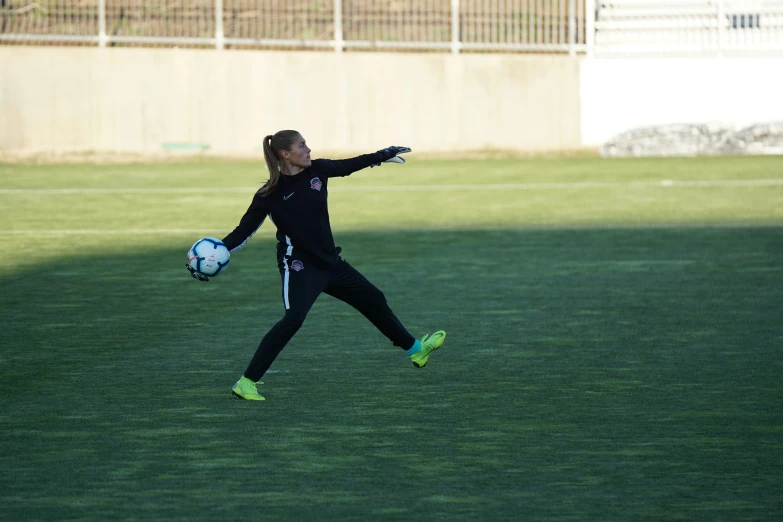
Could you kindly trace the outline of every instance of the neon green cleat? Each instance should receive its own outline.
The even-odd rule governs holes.
[[[421,340],[421,349],[417,352],[411,355],[410,358],[416,368],[423,368],[426,364],[431,353],[441,347],[445,339],[446,335],[446,331],[438,331],[430,335],[425,335]]]
[[[238,398],[249,400],[263,401],[265,398],[257,393],[256,384],[263,384],[262,382],[256,383],[249,379],[243,376],[232,388],[232,393]]]

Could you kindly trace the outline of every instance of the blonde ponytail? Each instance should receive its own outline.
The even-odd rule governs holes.
[[[266,197],[277,188],[281,174],[281,169],[283,165],[282,157],[280,151],[284,150],[288,151],[291,150],[300,133],[293,130],[285,130],[277,132],[273,135],[267,135],[263,141],[263,151],[266,164],[269,171],[269,179],[256,193],[262,197]]]

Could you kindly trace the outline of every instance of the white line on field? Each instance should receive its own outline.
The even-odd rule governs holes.
[[[0,194],[52,194],[59,195],[122,194],[190,194],[223,193],[254,192],[259,188],[247,187],[219,187],[215,188],[197,187],[170,187],[168,188],[118,188],[114,189],[108,188],[73,188],[51,189],[0,189]]]
[[[783,224],[769,223],[698,223],[694,224],[686,223],[659,223],[655,224],[612,224],[600,225],[583,224],[567,225],[548,224],[499,227],[438,227],[394,228],[371,229],[376,233],[391,233],[414,230],[422,232],[459,232],[528,231],[533,232],[544,231],[637,230],[651,229],[655,230],[672,229],[718,229],[769,228],[783,229]],[[0,236],[17,236],[21,235],[40,236],[101,235],[146,235],[187,234],[211,237],[222,237],[228,230],[178,229],[64,229],[62,230],[0,230]],[[336,231],[339,233],[368,232],[362,229],[347,229]]]
[[[395,191],[400,192],[422,192],[497,190],[563,190],[605,188],[674,187],[767,186],[783,185],[783,178],[771,179],[723,180],[698,180],[678,181],[670,180],[615,182],[568,182],[534,183],[476,184],[395,185],[381,185],[339,186],[338,191],[379,192]],[[7,189],[0,189],[0,194],[10,195],[23,194],[83,195],[96,194],[197,194],[220,193],[253,193],[258,187],[170,187],[168,188],[113,188]]]
[[[563,189],[567,190],[578,189],[637,187],[686,187],[737,186],[760,186],[783,185],[783,179],[755,179],[751,180],[703,180],[681,181],[665,180],[651,181],[609,182],[568,182],[534,183],[482,184],[453,184],[431,185],[395,186],[358,186],[340,187],[340,190],[369,191],[445,191],[490,190],[538,190]]]
[[[162,235],[169,234],[196,234],[210,236],[210,235],[221,234],[225,235],[228,231],[212,231],[200,229],[99,229],[66,229],[60,230],[50,229],[48,230],[0,230],[0,236],[33,235],[39,236],[44,235],[54,236],[77,235],[139,235],[158,234]]]

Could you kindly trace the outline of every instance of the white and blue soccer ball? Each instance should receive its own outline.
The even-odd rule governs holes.
[[[220,239],[210,237],[206,237],[195,242],[188,252],[188,262],[194,270],[206,276],[215,277],[225,270],[229,263],[230,252]]]

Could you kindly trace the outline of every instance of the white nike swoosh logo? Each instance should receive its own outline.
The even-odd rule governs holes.
[[[283,197],[284,200],[288,200],[294,193],[292,191],[292,193],[288,195]]]

